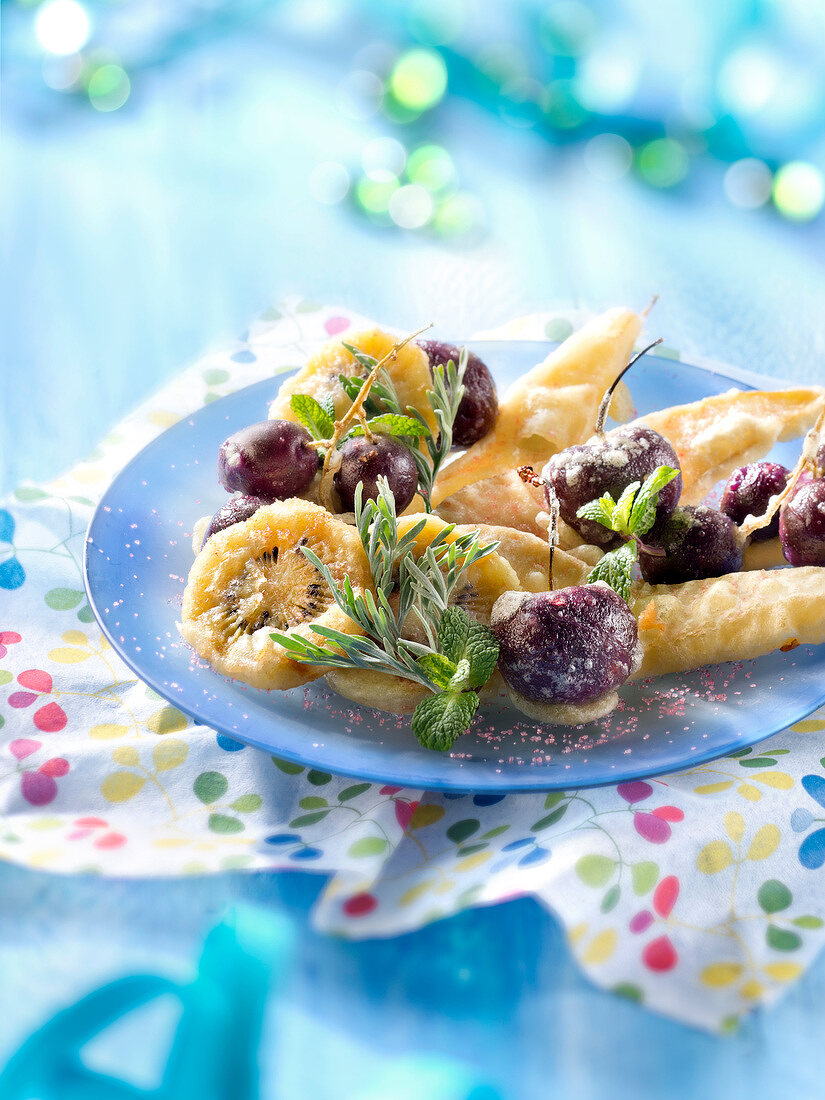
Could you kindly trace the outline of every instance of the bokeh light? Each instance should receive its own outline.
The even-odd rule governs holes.
[[[389,214],[394,223],[403,229],[418,229],[427,224],[433,212],[433,200],[431,194],[423,187],[417,184],[407,184],[394,191],[389,198],[388,207]]]
[[[592,43],[598,32],[598,19],[595,13],[583,3],[573,0],[557,0],[543,13],[539,34],[541,43],[552,54],[564,57],[577,57],[585,53]]]
[[[443,97],[447,87],[447,67],[442,57],[437,51],[426,49],[413,49],[403,54],[396,63],[390,76],[389,88],[396,102],[403,108],[419,114],[434,107]]]
[[[49,0],[39,6],[35,17],[34,28],[36,37],[43,49],[52,54],[62,56],[74,54],[83,48],[89,40],[92,30],[90,18],[84,7],[75,0]]]
[[[350,176],[345,166],[336,161],[325,161],[315,166],[310,175],[309,182],[310,195],[318,202],[327,205],[335,204],[343,200],[349,192],[350,182]]]
[[[584,152],[585,163],[591,173],[596,177],[606,182],[612,182],[627,174],[632,165],[633,157],[632,147],[626,139],[615,133],[605,133],[594,136],[587,142]]]
[[[447,237],[462,237],[482,228],[484,217],[482,208],[478,199],[466,192],[457,192],[439,204],[432,221],[433,228],[437,234]]]
[[[754,209],[763,205],[770,199],[773,185],[773,175],[767,164],[756,158],[744,158],[732,164],[726,171],[723,184],[725,193],[730,202],[736,206],[747,209]]]
[[[517,127],[529,128],[537,124],[541,116],[540,102],[544,94],[544,90],[539,82],[529,77],[517,77],[505,82],[500,89],[500,115],[509,123]]]
[[[574,79],[575,95],[587,110],[600,113],[613,113],[625,110],[638,89],[641,77],[641,63],[638,56],[638,46],[629,35],[614,33],[599,43],[579,64]]]
[[[461,33],[465,22],[465,14],[462,4],[443,0],[416,0],[411,6],[409,17],[411,31],[422,41],[435,45],[445,45],[456,40]]]
[[[389,216],[389,205],[391,197],[399,189],[400,184],[397,178],[380,181],[374,180],[365,176],[357,181],[354,193],[356,204],[370,219],[380,224],[389,224],[391,220]]]
[[[723,106],[731,112],[744,116],[751,116],[760,112],[768,103],[779,87],[778,65],[776,56],[764,46],[744,45],[730,54],[722,66],[718,82],[718,93]]]
[[[112,62],[100,66],[93,71],[89,77],[87,84],[87,93],[92,106],[97,110],[103,112],[110,112],[119,109],[129,98],[131,87],[129,77],[125,71],[119,64]]]
[[[409,154],[406,172],[411,182],[419,184],[432,192],[442,191],[454,185],[457,175],[453,161],[446,149],[434,144],[428,144],[417,147]]]
[[[83,68],[83,62],[79,53],[63,56],[48,56],[43,59],[42,73],[44,82],[49,88],[59,91],[66,91],[76,88],[80,82]]]
[[[637,166],[639,173],[645,181],[652,186],[664,189],[676,186],[686,178],[689,168],[689,156],[683,145],[671,138],[658,138],[644,145],[637,154]]]
[[[405,167],[407,155],[404,146],[396,139],[389,137],[380,137],[367,142],[362,151],[362,163],[365,174],[371,179],[385,182],[401,175]]]
[[[587,112],[576,97],[574,81],[567,79],[560,79],[553,82],[544,89],[541,104],[545,117],[553,127],[563,130],[571,130],[583,124],[588,118]]]
[[[377,113],[384,93],[384,85],[376,73],[365,69],[358,69],[347,74],[338,87],[338,97],[342,111],[350,118],[357,121],[365,121]]]
[[[819,213],[825,204],[825,179],[822,172],[813,165],[802,161],[795,161],[782,166],[776,174],[773,189],[773,200],[778,210],[789,219],[797,221],[809,221]]]

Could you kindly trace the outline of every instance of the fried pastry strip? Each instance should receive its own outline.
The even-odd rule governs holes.
[[[538,592],[547,591],[550,563],[550,547],[545,533],[544,537],[502,526],[481,524],[469,526],[456,526],[457,535],[478,530],[482,537],[482,542],[497,540],[499,544],[497,553],[509,563],[518,578],[520,588],[525,591]],[[557,589],[581,583],[603,552],[597,548],[584,545],[571,552],[557,548],[553,557],[553,587]]]
[[[641,417],[639,421],[661,433],[673,446],[679,457],[683,480],[682,503],[699,503],[718,481],[726,479],[733,470],[761,458],[776,443],[801,436],[813,425],[825,402],[825,391],[819,386],[776,391],[731,391],[689,404],[667,408]]]
[[[497,422],[490,433],[444,469],[436,481],[432,500],[435,506],[465,486],[524,464],[543,465],[549,455],[589,436],[592,432],[599,403],[605,391],[628,361],[641,326],[640,317],[629,309],[615,308],[597,317],[571,336],[542,362],[512,384],[501,399]]]
[[[437,514],[449,522],[475,526],[479,524],[502,525],[546,538],[546,528],[536,521],[537,514],[543,509],[540,490],[524,483],[514,467],[494,477],[487,478],[465,486],[442,502],[436,510]]]
[[[777,571],[758,570],[674,585],[640,586],[632,606],[639,623],[639,636],[644,648],[644,659],[637,677],[684,671],[710,664],[754,658],[797,644],[820,644],[825,642],[825,567],[801,567]]]

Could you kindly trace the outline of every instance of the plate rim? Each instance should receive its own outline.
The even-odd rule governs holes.
[[[492,783],[486,778],[480,784],[449,777],[434,780],[429,776],[417,783],[413,775],[400,780],[397,773],[369,767],[352,770],[329,767],[328,763],[313,759],[289,748],[272,749],[254,736],[222,729],[193,708],[187,707],[153,676],[145,673],[109,627],[96,600],[90,576],[89,553],[92,533],[109,503],[108,497],[122,476],[141,460],[142,456],[181,422],[197,415],[205,406],[200,406],[152,438],[115,473],[95,506],[84,536],[82,562],[84,588],[97,624],[117,655],[139,680],[198,724],[230,739],[303,767],[327,771],[334,775],[440,793],[481,793],[524,794],[563,789],[591,789],[665,775],[675,775],[685,770],[729,755],[734,749],[732,745],[722,749],[716,747],[697,752],[676,769],[653,764],[633,771],[633,776],[617,776],[615,780],[595,779],[591,782],[576,780],[574,784],[563,784],[556,768],[526,764],[517,784],[501,773],[500,782]],[[769,386],[775,389],[790,388],[803,384],[760,374],[700,356],[680,357],[660,357],[664,363],[685,366],[726,379],[752,390]],[[745,732],[736,743],[741,747],[753,746],[804,719],[825,703],[825,686],[823,682],[821,696],[815,704],[805,702],[797,715],[793,714],[776,729],[752,739]],[[562,341],[503,339],[469,339],[466,344],[533,344],[553,351]],[[243,392],[272,382],[270,377],[239,387],[208,406],[213,409]]]

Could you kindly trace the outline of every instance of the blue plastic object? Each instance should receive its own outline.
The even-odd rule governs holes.
[[[288,971],[293,932],[286,918],[248,907],[237,907],[207,935],[195,980],[187,986],[155,975],[131,975],[106,984],[60,1012],[28,1038],[0,1074],[1,1100],[256,1100],[259,1096],[259,1052],[262,1022],[268,997]],[[84,1047],[124,1015],[168,993],[180,999],[183,1009],[159,1088],[147,1090],[86,1067],[81,1056]],[[417,1100],[500,1100],[500,1094],[461,1062],[424,1053],[400,1059],[351,1100]]]
[[[1,1100],[199,1100],[255,1100],[259,1096],[257,1061],[263,1015],[272,984],[283,979],[287,966],[293,930],[283,917],[240,906],[207,935],[196,979],[188,986],[154,975],[131,975],[102,986],[58,1014],[26,1040],[0,1075]],[[85,1067],[80,1053],[85,1045],[124,1015],[166,993],[179,997],[183,1009],[160,1087],[149,1091]]]
[[[689,767],[762,740],[807,715],[825,700],[825,647],[803,647],[754,660],[623,687],[623,709],[584,731],[542,727],[536,743],[537,725],[506,706],[487,709],[475,723],[475,732],[460,738],[451,754],[434,753],[417,746],[407,719],[396,719],[363,707],[352,722],[353,707],[318,682],[305,689],[268,693],[223,678],[193,656],[177,635],[176,621],[184,581],[193,558],[185,533],[199,516],[216,510],[226,500],[213,472],[220,443],[233,431],[264,416],[278,383],[271,380],[252,385],[185,418],[146,447],[114,480],[93,517],[86,549],[85,574],[91,605],[114,648],[144,681],[197,721],[284,758],[331,771],[391,784],[432,790],[494,792],[558,789],[611,784]],[[635,366],[629,383],[639,414],[723,392],[736,385],[748,388],[779,383],[723,368],[712,369],[649,355]],[[492,368],[501,389],[548,354],[550,343],[478,341],[470,344]],[[777,446],[771,454],[791,467],[800,451],[798,441]]]

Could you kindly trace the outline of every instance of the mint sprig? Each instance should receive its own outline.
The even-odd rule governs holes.
[[[578,517],[599,523],[626,540],[622,546],[605,554],[599,562],[587,575],[586,582],[604,581],[628,602],[632,580],[632,568],[638,557],[638,550],[642,535],[646,534],[654,524],[660,491],[679,474],[678,469],[665,465],[657,467],[643,482],[636,481],[627,486],[616,502],[608,493],[582,506],[577,512]]]
[[[456,722],[463,719],[465,712],[469,715],[459,733],[466,729],[478,703],[476,691],[488,681],[497,663],[499,646],[490,628],[471,619],[465,610],[451,605],[442,613],[437,630],[438,651],[419,657],[418,663],[441,689],[435,698],[419,702],[413,717],[413,730],[421,744],[429,748],[451,747],[455,739],[452,732]]]

